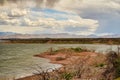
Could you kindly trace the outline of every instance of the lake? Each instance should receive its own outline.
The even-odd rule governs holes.
[[[99,53],[106,53],[111,50],[117,51],[117,45],[112,45],[114,46],[108,45],[102,45],[86,44],[4,44],[0,43],[0,77],[13,77],[17,78],[33,75],[33,73],[35,73],[38,68],[38,66],[42,67],[43,71],[44,70],[51,68],[58,68],[62,66],[58,64],[53,64],[49,63],[49,60],[42,58],[34,57],[33,55],[42,53],[43,52],[47,50],[52,47],[54,49],[66,47],[79,47],[86,48],[92,50],[94,50]]]

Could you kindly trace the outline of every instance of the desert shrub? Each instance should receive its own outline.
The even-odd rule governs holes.
[[[66,80],[72,80],[73,76],[73,73],[71,73],[67,72],[69,73],[65,72],[61,74],[61,77]]]
[[[120,80],[120,76],[119,78],[114,79],[116,80]]]
[[[107,54],[106,59],[107,57],[107,67],[104,73],[103,74],[103,75],[106,80],[114,80],[115,78],[120,76],[120,73],[119,75],[120,72],[119,73],[120,70],[120,64],[119,66],[120,62],[119,64],[120,61],[116,59],[118,59],[118,56],[116,52],[112,51],[111,51]]]
[[[55,50],[52,52],[59,52],[59,50]]]
[[[116,68],[116,77],[120,77],[120,66]]]
[[[116,70],[116,77],[120,77],[120,58],[116,59],[115,63],[114,63]]]
[[[84,50],[78,47],[76,48],[72,48],[70,49],[76,52],[82,52]]]
[[[104,67],[106,65],[103,63],[99,63],[98,65],[97,63],[95,67]]]
[[[59,73],[58,75],[59,71],[56,69],[54,69],[50,68],[46,70],[42,69],[38,64],[38,69],[36,68],[34,68],[37,72],[33,74],[37,75],[37,78],[35,79],[31,79],[34,80],[59,80]],[[50,73],[50,71],[51,71],[51,72]]]
[[[63,52],[68,54],[72,53],[77,52],[89,51],[87,49],[83,49],[79,47],[75,48],[63,48],[55,50],[54,50],[51,48],[48,49],[47,54],[50,55],[54,55],[58,53],[58,52],[62,52],[63,54]]]

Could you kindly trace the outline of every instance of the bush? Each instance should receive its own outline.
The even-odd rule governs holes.
[[[118,59],[117,58],[115,62],[116,72],[116,77],[120,77],[120,58],[119,58]]]
[[[78,47],[76,48],[71,48],[73,51],[78,52],[82,52],[84,50]]]
[[[119,78],[120,76],[120,58],[116,52],[112,51],[108,53],[106,57],[107,59],[107,68],[105,72],[104,73],[105,76],[106,74],[105,79],[106,77],[107,76],[110,80],[109,76],[110,77],[109,75],[111,74],[111,79]]]
[[[61,50],[55,50],[52,52],[59,52]]]
[[[73,76],[73,74],[72,73],[68,73],[66,72],[62,74],[62,78],[66,80],[72,80]]]
[[[103,63],[99,63],[101,64],[98,64],[94,67],[104,67],[106,65]]]
[[[119,78],[114,79],[116,80],[120,80],[120,76]]]

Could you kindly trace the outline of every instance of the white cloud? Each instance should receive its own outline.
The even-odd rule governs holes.
[[[6,25],[8,26],[4,25],[1,25],[0,27],[0,31],[3,32],[11,32],[25,34],[31,34],[37,31],[43,31],[44,29],[40,27],[28,27],[14,26],[10,26]]]
[[[14,17],[15,16],[16,17],[23,16],[28,14],[28,11],[25,9],[13,8],[9,14],[9,15]]]
[[[74,0],[74,3],[73,1],[72,3],[73,0],[59,0],[58,4],[57,2],[55,6],[54,5],[54,9],[55,9],[63,11],[75,13],[79,15],[84,18],[93,19],[98,20],[99,21],[99,25],[100,25],[98,29],[97,29],[95,33],[109,33],[120,34],[119,27],[120,20],[119,22],[120,16],[120,0]],[[75,2],[76,1],[78,2]]]
[[[2,8],[5,8],[4,10],[2,9],[2,14],[0,14],[0,31],[12,32],[25,33],[40,31],[42,30],[42,31],[46,30],[46,31],[50,32],[50,31],[54,33],[54,32],[58,33],[57,32],[61,33],[60,32],[75,34],[75,30],[76,32],[76,34],[93,34],[97,29],[99,25],[99,22],[97,20],[91,19],[85,19],[81,17],[76,13],[63,13],[58,11],[58,12],[49,13],[42,11],[41,10],[37,8],[39,10],[33,10],[37,7],[31,8],[30,6],[29,8],[23,7],[22,8],[14,4],[11,5],[13,6],[9,8],[8,6]],[[44,6],[45,7],[55,9],[63,11],[73,12],[77,10],[77,8],[81,6],[83,8],[84,6],[78,4],[83,0],[74,0],[76,1],[70,0],[63,0],[55,1],[54,4],[52,2],[51,5],[47,6],[49,0],[46,0],[46,2],[42,3],[41,8],[43,4]],[[35,3],[31,1],[25,5],[29,5],[33,3],[34,3],[33,6],[35,6]],[[68,31],[66,30],[67,28],[71,28],[71,30]],[[2,27],[2,25],[4,25],[7,27]],[[72,28],[73,29],[75,29],[73,32]],[[15,27],[11,27],[10,26],[13,26]],[[10,28],[9,30],[9,26],[10,27]],[[7,29],[2,29],[5,28]],[[14,6],[16,7],[13,7]]]
[[[83,19],[78,16],[78,18],[76,19],[60,20],[57,20],[53,18],[40,18],[39,20],[33,21],[27,18],[26,20],[26,17],[24,21],[26,26],[27,26],[42,27],[48,29],[53,29],[55,32],[58,28],[58,30],[63,30],[60,32],[64,31],[64,29],[68,27],[79,28],[81,29],[78,33],[82,33],[81,32],[82,28],[87,28],[83,31],[88,32],[94,33],[99,25],[98,22],[99,21],[88,19]]]
[[[0,19],[5,20],[3,19],[8,19],[8,16],[6,12],[1,12],[0,15]]]
[[[18,25],[19,24],[19,20],[17,19],[11,19],[13,20],[7,19],[9,20],[5,20],[3,21],[7,24],[14,25]]]
[[[69,11],[76,12],[76,11],[83,12],[82,10],[86,9],[90,10],[89,9],[93,10],[94,9],[101,12],[103,11],[104,12],[116,10],[120,11],[120,1],[118,0],[59,0],[58,4],[57,2],[56,5],[53,7],[56,9],[65,11]]]
[[[59,32],[64,32],[71,33],[71,34],[76,32],[78,34],[91,34],[96,32],[97,31],[104,33],[110,33],[110,31],[119,32],[119,29],[118,31],[120,20],[119,22],[120,16],[120,0],[20,0],[22,1],[17,0],[16,3],[13,2],[9,4],[9,1],[10,0],[6,0],[7,2],[6,2],[4,7],[5,9],[0,8],[3,11],[7,10],[5,11],[7,12],[0,12],[0,24],[3,23],[7,25],[25,26],[30,27],[32,26],[44,28],[48,31]],[[40,9],[47,9],[54,9],[60,11],[58,12],[48,13],[46,12],[41,12]],[[70,30],[65,30],[67,27],[67,29],[71,27],[68,26],[72,26]],[[65,12],[67,13],[58,13],[61,11]],[[30,11],[29,11],[25,9],[30,9]],[[20,17],[18,18],[16,20],[16,17]],[[112,30],[112,29],[116,29],[117,30]],[[74,31],[72,31],[73,28],[74,30]],[[39,10],[36,10],[37,8]],[[35,10],[33,10],[34,8]],[[9,11],[9,15],[8,13]],[[27,5],[24,5],[25,4]]]
[[[8,26],[10,25],[15,26],[15,27],[11,27],[11,28],[15,28],[17,30],[11,29],[6,28],[9,30],[4,29],[6,30],[3,31],[8,31],[17,32],[17,31],[22,33],[22,29],[23,31],[23,33],[28,32],[32,32],[39,31],[39,29],[43,29],[49,32],[49,31],[63,33],[61,32],[73,33],[71,34],[75,33],[71,31],[71,32],[66,31],[65,29],[69,27],[73,28],[77,28],[80,30],[78,31],[77,29],[76,33],[78,34],[86,32],[89,33],[94,33],[99,25],[98,21],[96,20],[88,19],[84,19],[79,16],[80,15],[75,14],[61,13],[59,12],[55,14],[55,13],[52,14],[40,11],[36,11],[32,10],[29,11],[26,9],[13,8],[12,10],[10,7],[9,11],[4,11],[0,16],[1,25],[7,25],[5,26],[9,25]],[[30,31],[27,31],[23,29],[30,29]],[[64,18],[62,20],[58,19],[60,18]],[[86,30],[82,31],[83,29],[81,28],[86,28],[84,29]],[[21,29],[20,27],[16,27],[16,26],[21,26]],[[37,28],[32,28],[34,27],[39,27]],[[5,28],[7,27],[3,27],[1,28]],[[49,17],[44,17],[47,16]],[[5,23],[2,23],[3,22]],[[34,30],[31,30],[32,29]]]

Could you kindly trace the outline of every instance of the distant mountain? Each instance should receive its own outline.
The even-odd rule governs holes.
[[[102,38],[120,38],[120,34],[116,34],[112,35],[108,35],[100,36]]]
[[[50,34],[21,34],[9,32],[0,32],[0,39],[4,39],[15,38],[27,39],[32,38],[120,38],[120,35],[119,34],[113,35],[106,35],[102,36],[90,35],[84,36],[86,35],[80,35],[70,34],[64,33]]]
[[[12,35],[15,35],[17,33],[7,32],[0,32],[0,36]]]
[[[13,36],[18,35],[18,33],[8,32],[0,32],[0,39],[12,38]]]
[[[97,36],[89,35],[91,36],[77,35],[64,33],[50,34],[22,34],[12,33],[6,32],[8,33],[0,33],[0,39],[4,39],[15,38],[21,38],[25,39],[29,38],[27,39],[32,38],[81,38],[94,37],[94,38]]]
[[[85,36],[79,35],[73,35],[64,33],[56,34],[22,34],[10,33],[11,34],[5,33],[1,33],[0,35],[0,39],[4,39],[15,38],[25,38],[23,39],[30,38],[81,38]]]
[[[100,36],[94,35],[93,34],[91,35],[85,36],[88,38],[98,38]]]

